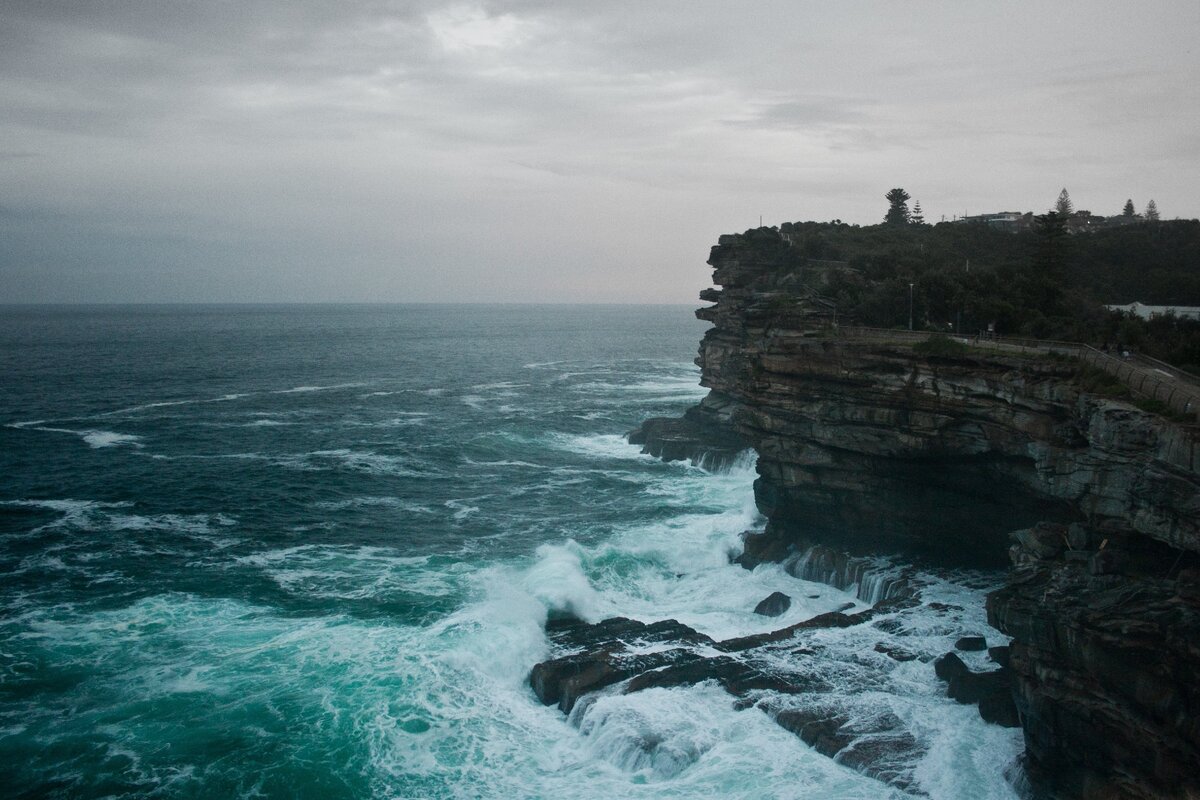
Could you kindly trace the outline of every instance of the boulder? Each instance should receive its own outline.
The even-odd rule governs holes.
[[[1011,691],[1006,687],[985,693],[980,699],[978,707],[981,718],[987,722],[1010,728],[1019,727],[1021,723]]]
[[[988,649],[985,637],[981,636],[965,636],[958,639],[955,643],[955,649],[966,652],[976,652]]]
[[[948,653],[934,661],[935,674],[942,680],[947,682],[960,675],[970,671],[966,664],[954,653]]]
[[[997,646],[988,648],[989,659],[1003,668],[1009,667],[1010,651],[1009,646]]]
[[[789,609],[791,604],[791,597],[781,592],[776,591],[758,603],[754,610],[755,614],[771,617],[775,617],[781,615]]]
[[[985,696],[995,692],[1001,692],[1008,693],[1008,687],[1007,678],[1003,670],[979,673],[967,670],[950,679],[947,691],[948,696],[960,703],[967,704],[979,703]]]

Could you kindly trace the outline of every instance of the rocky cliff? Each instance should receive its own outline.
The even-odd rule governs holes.
[[[651,420],[631,438],[667,458],[724,457],[746,443],[759,453],[755,500],[769,521],[765,531],[747,537],[744,562],[779,558],[817,543],[853,553],[896,552],[958,564],[1012,564],[1010,581],[987,602],[991,623],[1012,637],[1011,689],[1025,734],[1028,771],[1042,795],[1062,797],[1200,797],[1200,487],[1194,430],[1123,402],[1088,392],[1085,369],[1075,360],[1057,355],[985,350],[942,338],[923,343],[866,331],[850,335],[821,293],[825,272],[780,268],[774,233],[764,230],[751,235],[723,236],[710,255],[716,286],[700,296],[713,303],[696,314],[714,324],[703,339],[698,360],[709,396],[681,420]]]

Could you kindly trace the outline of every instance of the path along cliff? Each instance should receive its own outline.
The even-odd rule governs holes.
[[[1039,795],[1051,797],[1200,797],[1200,478],[1195,420],[1187,386],[1170,382],[1172,405],[1116,400],[1097,360],[1058,348],[978,346],[941,337],[923,342],[902,335],[847,335],[820,294],[820,275],[780,271],[743,235],[723,236],[710,255],[716,287],[700,295],[714,304],[696,313],[712,323],[697,357],[709,395],[682,419],[650,419],[631,438],[664,458],[720,460],[749,445],[758,453],[755,500],[768,522],[764,531],[747,534],[742,563],[779,560],[816,545],[856,554],[889,553],[955,565],[1012,565],[1007,584],[987,598],[989,622],[1011,637],[1009,687],[1025,737],[1027,772]]]

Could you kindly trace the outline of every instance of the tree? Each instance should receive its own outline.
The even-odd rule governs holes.
[[[922,210],[919,201],[915,201],[913,209],[910,218],[910,223],[920,225],[925,223]]]
[[[1122,216],[1131,217],[1135,215],[1135,208],[1131,199],[1127,199],[1126,203],[1123,209]]]
[[[907,203],[911,196],[902,188],[893,188],[884,196],[891,204],[883,222],[894,225],[904,225],[909,223],[910,215]]]
[[[1051,211],[1046,214],[1034,217],[1035,247],[1033,262],[1038,275],[1057,278],[1063,270],[1065,259],[1066,218],[1055,211]]]
[[[1160,217],[1156,203],[1153,199],[1150,199],[1146,207],[1144,215],[1147,221],[1159,221]]]
[[[1071,216],[1073,212],[1073,205],[1065,186],[1061,191],[1055,204],[1055,211],[1061,216],[1065,218]]]

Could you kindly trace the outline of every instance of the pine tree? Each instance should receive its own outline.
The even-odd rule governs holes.
[[[910,223],[920,225],[925,223],[922,210],[919,201],[914,201],[914,207],[910,216]]]
[[[1127,199],[1126,203],[1123,209],[1122,216],[1131,217],[1135,215],[1135,208],[1131,199]]]
[[[888,224],[901,225],[909,224],[910,215],[907,203],[911,196],[902,188],[892,188],[884,197],[889,201],[890,206],[885,218],[884,222]]]
[[[1071,216],[1074,210],[1073,205],[1065,186],[1061,191],[1056,202],[1054,210],[1061,216],[1065,218]]]
[[[1152,199],[1150,199],[1146,207],[1144,214],[1147,221],[1159,221],[1160,217],[1156,202]]]

